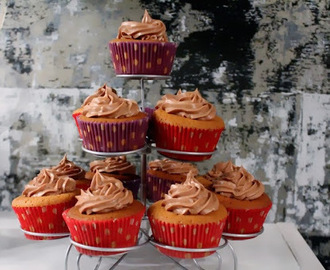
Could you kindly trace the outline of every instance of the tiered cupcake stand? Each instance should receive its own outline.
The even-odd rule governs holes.
[[[149,244],[157,248],[193,253],[194,252],[207,252],[214,253],[217,259],[217,263],[214,264],[215,269],[221,269],[222,262],[222,258],[220,254],[220,250],[226,247],[228,247],[233,259],[233,269],[237,270],[237,265],[238,261],[236,253],[233,247],[230,243],[229,239],[248,239],[256,237],[264,231],[253,234],[235,234],[223,233],[221,241],[219,246],[214,248],[198,249],[184,248],[165,245],[156,241],[151,234],[147,217],[145,216],[142,222],[138,242],[135,246],[122,248],[102,248],[83,245],[74,241],[70,238],[70,244],[66,252],[65,259],[65,270],[70,270],[69,263],[69,258],[72,253],[72,247],[74,246],[93,251],[121,253],[120,255],[106,256],[107,257],[112,257],[110,269],[114,269],[123,261],[127,254],[144,246]],[[159,152],[190,155],[211,155],[215,152],[208,152],[204,153],[177,151],[166,149],[156,147],[153,142],[147,141],[145,146],[143,148],[131,151],[121,152],[95,152],[82,147],[84,151],[99,157],[104,157],[124,155],[139,154],[141,155],[141,176],[140,199],[143,204],[147,206],[146,183],[147,154],[151,153],[152,150],[156,150]],[[144,99],[145,91],[144,84],[145,80],[165,80],[170,78],[170,76],[150,75],[117,75],[117,77],[133,80],[140,80],[141,96],[141,107],[144,112]],[[190,269],[181,264],[177,259],[163,254],[159,254],[167,257],[172,260],[175,266],[181,269]],[[81,270],[81,259],[84,254],[78,253],[76,260],[76,269]],[[97,260],[94,270],[100,269],[104,257],[100,256]],[[203,269],[203,268],[197,259],[191,259],[196,269]],[[42,234],[37,236],[53,237],[56,235],[46,235]],[[64,237],[69,235],[59,235],[59,237]]]

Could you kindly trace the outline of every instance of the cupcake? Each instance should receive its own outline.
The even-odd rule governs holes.
[[[185,160],[199,161],[207,159],[212,155],[204,155],[198,153],[209,152],[213,152],[215,149],[221,134],[225,127],[223,120],[216,114],[215,107],[204,99],[197,89],[192,92],[183,92],[179,90],[176,95],[170,94],[165,95],[157,102],[153,116],[154,126],[154,133],[156,146],[163,149],[188,152],[192,152],[192,154],[181,154],[158,151],[162,154],[166,156],[178,159]]]
[[[191,172],[196,179],[207,188],[213,183],[201,176],[197,176],[198,174],[198,170],[196,166],[190,163],[172,160],[166,158],[161,160],[157,159],[149,162],[148,166],[147,175],[147,196],[148,200],[153,201],[157,201],[164,198],[164,196],[169,190],[171,185],[177,183],[181,183],[185,181],[188,173]]]
[[[94,152],[117,152],[130,151],[142,148],[145,144],[145,139],[148,126],[148,117],[146,113],[140,111],[138,104],[132,100],[122,98],[112,91],[107,88],[103,96],[97,97],[91,100],[89,104],[84,106],[82,114],[77,119],[80,128],[82,132],[83,144],[85,148]]]
[[[109,42],[110,55],[114,66],[115,73],[118,75],[126,74],[147,75],[169,75],[171,71],[177,47],[175,43],[169,42],[166,32],[166,28],[163,22],[159,20],[152,19],[146,9],[141,22],[129,21],[123,22],[119,28],[117,37]]]
[[[85,170],[78,166],[73,162],[67,159],[67,155],[65,154],[61,161],[60,161],[58,165],[55,166],[50,168],[53,172],[59,176],[67,176],[75,180],[76,182],[76,186],[77,188],[86,189],[90,186],[90,180],[86,179],[85,176]]]
[[[154,239],[158,242],[165,245],[184,248],[195,249],[211,248],[219,246],[223,229],[225,225],[227,214],[225,207],[219,203],[219,201],[214,193],[208,190],[195,179],[191,171],[187,176],[186,181],[180,184],[173,184],[163,200],[158,201],[150,206],[147,213]],[[157,249],[161,252],[167,255],[179,258],[198,258],[208,256],[215,251],[196,252],[190,251],[177,251],[163,248],[158,246]]]
[[[77,197],[77,201],[76,205],[64,212],[63,217],[70,231],[72,239],[78,243],[87,246],[103,248],[121,248],[134,246],[137,242],[141,221],[145,211],[145,207],[138,201],[133,199],[132,192],[125,188],[120,180],[100,173],[97,171],[94,176],[90,188],[85,191],[81,190],[81,194]],[[99,251],[93,251],[87,248],[75,246],[80,253],[92,256],[102,256],[113,255],[119,252]]]
[[[105,94],[105,90],[112,91],[117,94],[116,90],[110,87],[108,87],[105,83],[104,85],[94,92],[95,93],[91,95],[86,98],[83,103],[82,106],[77,109],[72,113],[72,117],[74,118],[79,134],[80,138],[82,138],[82,136],[77,119],[81,114],[84,106],[89,104],[91,100],[95,98],[96,97],[104,96]]]
[[[124,187],[132,191],[133,195],[135,199],[137,198],[141,180],[140,176],[136,175],[136,167],[127,160],[125,156],[113,156],[115,157],[110,157],[100,160],[95,160],[90,163],[90,170],[86,174],[86,178],[91,179],[93,178],[94,174],[98,171],[105,175],[117,178],[123,183]]]
[[[214,165],[212,169],[204,176],[212,181],[212,187],[221,203],[225,206],[228,212],[228,218],[224,232],[232,234],[252,234],[260,232],[267,215],[272,206],[272,202],[268,196],[264,191],[264,186],[261,182],[257,180],[248,172],[242,167],[236,166],[230,161],[226,162],[220,162]]]
[[[17,216],[21,226],[22,230],[29,232],[25,234],[26,238],[34,240],[54,239],[63,237],[69,231],[62,217],[62,212],[74,205],[76,201],[75,196],[80,192],[76,187],[76,181],[68,176],[59,176],[49,169],[43,169],[37,176],[26,185],[21,195],[16,198],[12,201],[12,207]],[[40,236],[30,235],[35,233],[40,234],[50,235],[54,234],[55,236]],[[57,233],[63,235],[63,236],[56,236]]]

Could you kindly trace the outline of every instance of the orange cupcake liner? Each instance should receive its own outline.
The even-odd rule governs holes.
[[[77,118],[81,115],[81,112],[77,112],[79,113],[73,113],[72,116],[73,117],[79,133],[80,138],[82,138],[82,134],[79,126]]]
[[[226,207],[228,214],[226,225],[224,229],[224,232],[232,234],[252,234],[257,233],[261,231],[267,215],[270,210],[272,205],[263,208],[257,209],[234,209]],[[236,237],[235,238],[229,237],[225,238],[240,240],[245,239],[250,239],[247,237],[242,237],[244,238]]]
[[[69,233],[68,228],[62,216],[63,211],[70,208],[74,205],[76,201],[72,199],[72,201],[65,203],[58,204],[39,207],[12,207],[17,216],[20,223],[22,230],[33,233],[55,234],[60,233]],[[61,238],[64,236],[53,236],[36,236],[25,233],[25,238],[33,240],[48,240]]]
[[[176,247],[196,249],[211,248],[218,247],[220,242],[223,230],[225,226],[226,218],[216,223],[198,224],[188,225],[168,223],[161,221],[149,216],[150,224],[154,239],[159,243],[170,246]],[[208,256],[214,253],[216,251],[206,251],[190,252],[173,250],[158,246],[156,246],[159,251],[164,254],[173,257],[188,259],[195,258],[200,258]]]
[[[174,59],[177,47],[175,43],[167,42],[152,42],[121,41],[117,42],[110,42],[109,45],[110,55],[114,66],[115,74],[133,74],[156,75],[169,75],[172,69]]]
[[[155,131],[155,138],[156,146],[160,148],[178,151],[193,152],[213,152],[216,147],[223,129],[208,130],[192,128],[187,128],[181,127],[159,122],[157,121]],[[212,155],[194,155],[176,154],[165,152],[158,150],[161,154],[169,157],[182,160],[195,161],[199,161],[209,159]]]
[[[70,231],[72,240],[83,245],[102,248],[119,248],[130,247],[136,245],[142,218],[144,214],[144,210],[128,217],[119,218],[108,220],[79,220],[72,218],[67,215],[68,210],[63,213],[63,217]],[[106,256],[118,254],[124,252],[115,252],[96,251],[76,246],[75,247],[79,253],[91,256]]]

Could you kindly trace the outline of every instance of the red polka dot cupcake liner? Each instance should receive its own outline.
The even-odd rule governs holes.
[[[72,201],[65,203],[58,204],[39,207],[12,207],[17,216],[22,230],[33,233],[52,234],[56,234],[69,233],[68,228],[62,216],[63,211],[71,207],[75,204],[76,200],[72,200]],[[25,232],[25,238],[33,240],[47,240],[58,239],[64,236],[35,236]]]
[[[122,41],[109,43],[110,54],[116,75],[123,74],[130,74],[153,75],[169,75],[172,69],[174,59],[177,47],[176,43],[166,42],[154,42]]]
[[[203,249],[218,247],[220,242],[226,219],[224,219],[216,223],[198,224],[187,225],[167,223],[149,216],[150,225],[154,238],[158,243],[174,247],[194,249]],[[200,251],[196,252],[192,251],[178,251],[165,248],[160,246],[156,246],[159,251],[164,254],[172,257],[188,259],[195,258],[200,258],[208,256],[214,253],[216,251]]]
[[[171,185],[176,183],[175,181],[168,179],[158,177],[147,173],[147,199],[152,202],[155,202],[164,198],[164,195],[168,193],[169,190]]]
[[[79,136],[81,139],[82,137],[81,131],[80,129],[77,118],[81,115],[81,112],[77,113],[73,113],[72,116],[73,117],[78,130]]]
[[[270,210],[272,205],[259,209],[247,209],[249,210],[241,209],[234,209],[226,207],[228,214],[226,225],[224,229],[224,232],[232,234],[253,234],[257,233],[261,231],[267,215]],[[240,238],[239,236],[235,237],[227,237],[225,238],[240,240],[245,239],[249,239],[249,237],[244,237]]]
[[[170,150],[189,152],[213,152],[216,147],[223,129],[209,130],[189,128],[180,127],[164,123],[158,122],[157,121],[155,131],[155,142],[157,147]],[[176,154],[165,152],[158,150],[162,155],[181,160],[194,161],[200,161],[208,159],[212,156],[210,155],[194,155]]]
[[[142,218],[144,214],[144,210],[128,217],[117,218],[109,220],[79,220],[71,218],[67,215],[68,210],[63,213],[64,220],[69,228],[72,240],[80,244],[87,246],[103,248],[121,248],[130,247],[136,245]],[[76,246],[75,247],[79,253],[91,256],[106,256],[118,254],[123,252],[116,251],[112,252],[104,251],[96,251]]]
[[[86,149],[97,152],[117,152],[137,150],[138,149],[144,147],[146,135],[148,127],[148,118],[147,116],[144,118],[136,120],[117,123],[98,122],[88,121],[82,121],[78,116],[78,123],[82,133],[83,145]]]

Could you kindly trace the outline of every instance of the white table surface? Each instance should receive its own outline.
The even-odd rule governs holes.
[[[274,269],[289,270],[322,270],[324,269],[312,251],[292,223],[277,223],[275,224],[264,224],[264,233],[253,239],[241,241],[229,241],[235,251],[238,261],[238,270],[270,270]],[[65,260],[66,252],[70,244],[70,238],[65,238],[54,240],[35,241],[26,239],[13,212],[0,212],[0,270],[20,270],[24,269],[43,270],[58,270],[65,269]],[[181,269],[168,258],[157,251],[150,243],[138,249],[129,253],[115,269],[159,269]],[[233,257],[228,246],[219,252],[222,258],[221,270],[227,270],[234,269]],[[218,260],[214,254],[206,258],[198,260],[204,269],[219,269]],[[82,270],[95,268],[98,258],[86,256],[81,256],[80,269]],[[73,247],[68,255],[68,270],[77,269],[76,260],[78,253]],[[115,261],[113,258],[104,258],[98,270],[109,269]],[[191,260],[182,260],[179,262],[189,269],[198,269]]]

